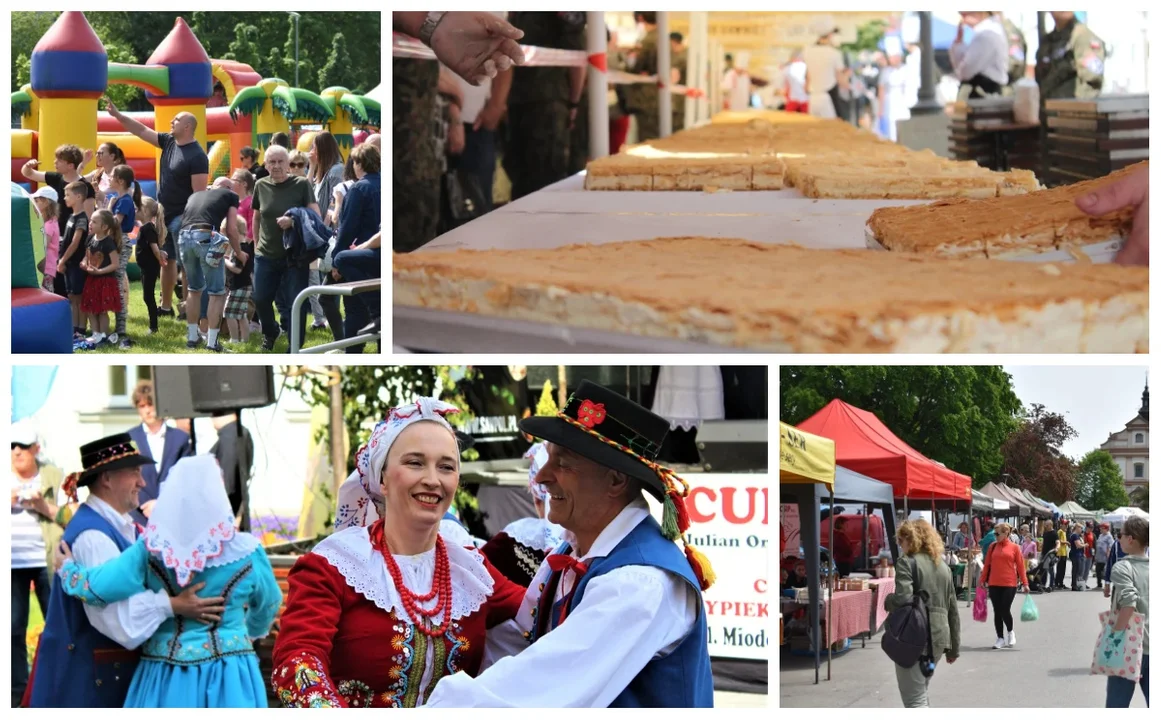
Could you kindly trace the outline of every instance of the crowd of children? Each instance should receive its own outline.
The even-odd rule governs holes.
[[[103,143],[96,152],[99,167],[86,177],[78,171],[93,155],[71,144],[57,147],[53,172],[39,172],[36,159],[28,161],[21,171],[26,178],[41,185],[31,196],[43,223],[46,244],[42,288],[68,298],[72,314],[74,350],[92,350],[106,346],[130,348],[134,342],[127,336],[129,307],[129,258],[133,253],[141,275],[141,289],[151,335],[159,332],[159,317],[170,316],[185,321],[184,312],[158,307],[158,282],[172,262],[181,265],[176,253],[176,241],[167,231],[163,207],[152,197],[143,197],[140,186],[122,151],[113,143]],[[231,250],[225,257],[227,299],[223,319],[229,336],[220,342],[231,344],[247,343],[251,333],[259,328],[253,298],[255,252],[253,194],[257,178],[249,169],[237,169],[228,180],[240,200],[236,221],[245,263]],[[308,158],[297,150],[291,164],[295,174],[304,174]],[[203,339],[219,335],[206,326],[204,302],[200,332]],[[327,327],[320,308],[315,307],[316,327]],[[210,349],[219,349],[216,343],[206,342]],[[219,231],[227,235],[225,224]]]

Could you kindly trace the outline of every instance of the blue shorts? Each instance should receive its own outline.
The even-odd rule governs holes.
[[[225,270],[223,259],[228,241],[226,237],[218,233],[205,230],[184,229],[180,232],[178,243],[185,271],[188,291],[197,293],[206,292],[210,295],[225,295]]]
[[[88,273],[79,266],[81,265],[66,264],[65,273],[65,280],[66,288],[68,295],[83,295],[84,288]]]

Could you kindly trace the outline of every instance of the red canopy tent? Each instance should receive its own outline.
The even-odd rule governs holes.
[[[931,460],[909,446],[888,429],[874,414],[836,399],[799,425],[800,430],[834,440],[836,444],[836,464],[893,486],[895,497],[918,501],[929,499],[935,501],[963,501],[971,505],[971,478],[947,468]]]

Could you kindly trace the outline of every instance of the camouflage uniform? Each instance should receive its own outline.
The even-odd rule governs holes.
[[[1036,79],[1040,87],[1041,99],[1097,98],[1102,89],[1106,48],[1102,40],[1083,24],[1073,19],[1069,24],[1055,29],[1047,35],[1037,52]]]
[[[393,87],[393,251],[409,253],[436,238],[440,210],[440,191],[441,159],[436,147],[437,94],[439,67],[435,61],[392,59]]]
[[[1009,86],[1015,85],[1018,81],[1026,76],[1026,62],[1027,44],[1023,33],[1020,28],[1006,18],[1003,18],[1003,25],[1008,41],[1009,52],[1008,56],[1009,64],[1008,70],[1009,76]]]
[[[671,94],[672,112],[672,131],[676,132],[683,129],[685,116],[685,95]],[[686,52],[683,51],[678,53],[673,54],[671,58],[671,67],[679,70],[680,75],[677,83],[683,86],[687,84],[687,64],[688,60]]]
[[[502,166],[512,182],[512,200],[517,199],[543,188],[568,176],[573,138],[569,129],[570,67],[516,67],[513,71],[512,85],[508,101],[508,140]],[[585,50],[585,12],[511,12],[508,17],[509,22],[526,33],[520,42],[524,45],[572,50]],[[578,124],[585,120],[578,109]]]
[[[626,87],[626,105],[629,112],[636,115],[638,126],[638,141],[642,142],[660,137],[659,107],[658,88],[653,83],[636,83]],[[630,70],[635,74],[656,75],[658,71],[658,34],[656,28],[648,31],[634,52],[635,59]]]

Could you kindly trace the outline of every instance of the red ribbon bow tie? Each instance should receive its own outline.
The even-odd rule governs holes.
[[[580,561],[568,555],[560,554],[555,554],[547,556],[547,561],[551,569],[556,572],[561,572],[570,569],[578,575],[583,575],[588,569],[587,565]]]

